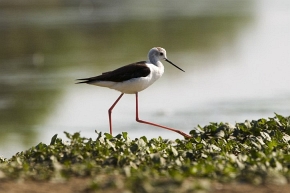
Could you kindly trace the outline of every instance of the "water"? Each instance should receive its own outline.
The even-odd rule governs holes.
[[[183,73],[165,62],[165,75],[153,85],[139,94],[140,110],[140,118],[189,132],[198,125],[202,126],[212,122],[227,122],[232,123],[274,116],[274,112],[287,116],[290,112],[289,104],[290,100],[289,74],[290,26],[290,4],[287,0],[281,1],[186,1],[182,3],[174,1],[143,2],[127,1],[101,2],[88,0],[65,2],[58,4],[50,1],[43,5],[33,1],[14,5],[8,1],[1,1],[0,12],[0,40],[2,47],[0,54],[0,155],[8,158],[18,151],[22,151],[40,142],[48,143],[55,133],[64,138],[63,131],[74,132],[81,131],[82,135],[89,137],[95,137],[94,130],[109,132],[107,110],[120,94],[116,91],[87,85],[74,85],[74,79],[97,75],[134,61],[146,59],[147,53],[154,45],[166,48],[169,59],[187,72]],[[126,130],[131,138],[142,136],[152,137],[161,136],[165,138],[176,139],[179,135],[162,129],[135,123],[135,104],[134,95],[125,95],[115,108],[113,114],[113,127],[114,135]]]

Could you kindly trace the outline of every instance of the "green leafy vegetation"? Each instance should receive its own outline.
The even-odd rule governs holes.
[[[113,137],[109,134],[96,133],[96,139],[81,137],[80,133],[70,134],[66,132],[67,142],[57,137],[57,135],[53,136],[50,145],[41,143],[24,152],[18,153],[10,159],[0,159],[0,178],[5,179],[17,179],[43,181],[62,181],[72,177],[79,177],[90,178],[90,183],[87,188],[87,192],[99,190],[129,190],[133,192],[176,192],[188,192],[198,190],[208,190],[212,181],[224,183],[231,182],[241,182],[255,184],[287,184],[290,180],[290,117],[286,117],[276,114],[275,118],[261,119],[254,121],[247,121],[233,125],[226,123],[211,123],[204,127],[199,127],[190,132],[193,138],[182,140],[178,139],[174,141],[160,138],[147,139],[145,136],[131,140],[126,132]]]

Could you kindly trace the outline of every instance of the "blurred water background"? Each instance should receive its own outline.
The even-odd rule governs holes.
[[[210,122],[228,122],[232,124],[254,119],[273,117],[275,112],[286,116],[290,114],[290,0],[238,0],[234,1],[224,0],[190,0],[185,1],[165,0],[153,1],[113,0],[109,1],[91,0],[52,0],[48,1],[28,0],[1,0],[0,8],[0,156],[7,158],[40,142],[48,143],[54,134],[64,137],[63,130],[71,133],[80,131],[83,136],[96,138],[95,130],[109,133],[107,110],[120,94],[116,91],[88,85],[76,85],[74,79],[93,76],[135,61],[146,60],[149,49],[155,46],[165,47],[169,59],[187,72],[183,73],[165,62],[165,73],[162,78],[146,90],[140,93],[140,118],[189,132],[198,125],[204,126]],[[135,95],[125,95],[115,108],[113,114],[113,130],[115,135],[126,130],[131,138],[145,136],[150,138],[159,136],[172,139],[182,137],[175,133],[135,122]]]

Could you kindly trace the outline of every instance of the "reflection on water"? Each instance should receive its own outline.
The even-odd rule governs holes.
[[[272,83],[271,75],[266,77],[270,80],[264,80],[269,68],[260,69],[259,60],[269,53],[264,44],[269,37],[259,35],[268,31],[263,23],[269,11],[287,14],[283,5],[272,10],[270,6],[259,1],[205,1],[189,1],[183,4],[176,1],[141,2],[129,1],[100,2],[87,0],[67,2],[52,1],[41,5],[36,0],[13,6],[9,1],[1,1],[0,41],[3,46],[0,53],[0,156],[9,156],[41,141],[48,142],[50,137],[56,133],[80,131],[90,137],[95,129],[108,133],[107,109],[119,94],[113,91],[85,85],[79,86],[73,84],[75,79],[95,75],[127,63],[145,59],[149,49],[154,46],[161,46],[167,49],[169,59],[186,70],[184,75],[167,65],[164,77],[140,95],[141,117],[165,125],[181,128],[188,132],[198,124],[205,124],[211,121],[238,121],[245,118],[252,119],[262,116],[272,116],[274,111],[290,112],[283,104],[274,103],[271,93],[262,88],[260,82]],[[126,95],[115,110],[113,116],[116,132],[129,131],[131,137],[143,135],[142,130],[147,130],[148,137],[159,135],[171,138],[178,136],[134,123],[134,96]],[[282,45],[274,51],[285,60],[279,64],[284,65],[290,58],[285,56],[289,46]],[[277,98],[284,103],[289,102],[289,94]],[[267,98],[260,100],[261,92],[269,96],[271,104]],[[290,93],[284,86],[278,86],[283,92]],[[284,26],[289,31],[289,25],[284,25],[280,19],[281,24],[274,27]],[[273,62],[278,58],[274,54]],[[260,45],[264,49],[257,49]],[[279,72],[274,70],[278,76]]]

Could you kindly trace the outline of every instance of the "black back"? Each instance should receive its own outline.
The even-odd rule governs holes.
[[[144,64],[146,63],[145,61],[141,61],[139,62],[133,63],[119,68],[115,70],[107,72],[102,73],[102,75],[97,76],[88,78],[80,79],[77,80],[83,80],[80,82],[77,83],[91,83],[99,81],[104,81],[121,82],[129,80],[133,78],[145,77],[149,75],[150,73],[150,68],[149,68]]]

